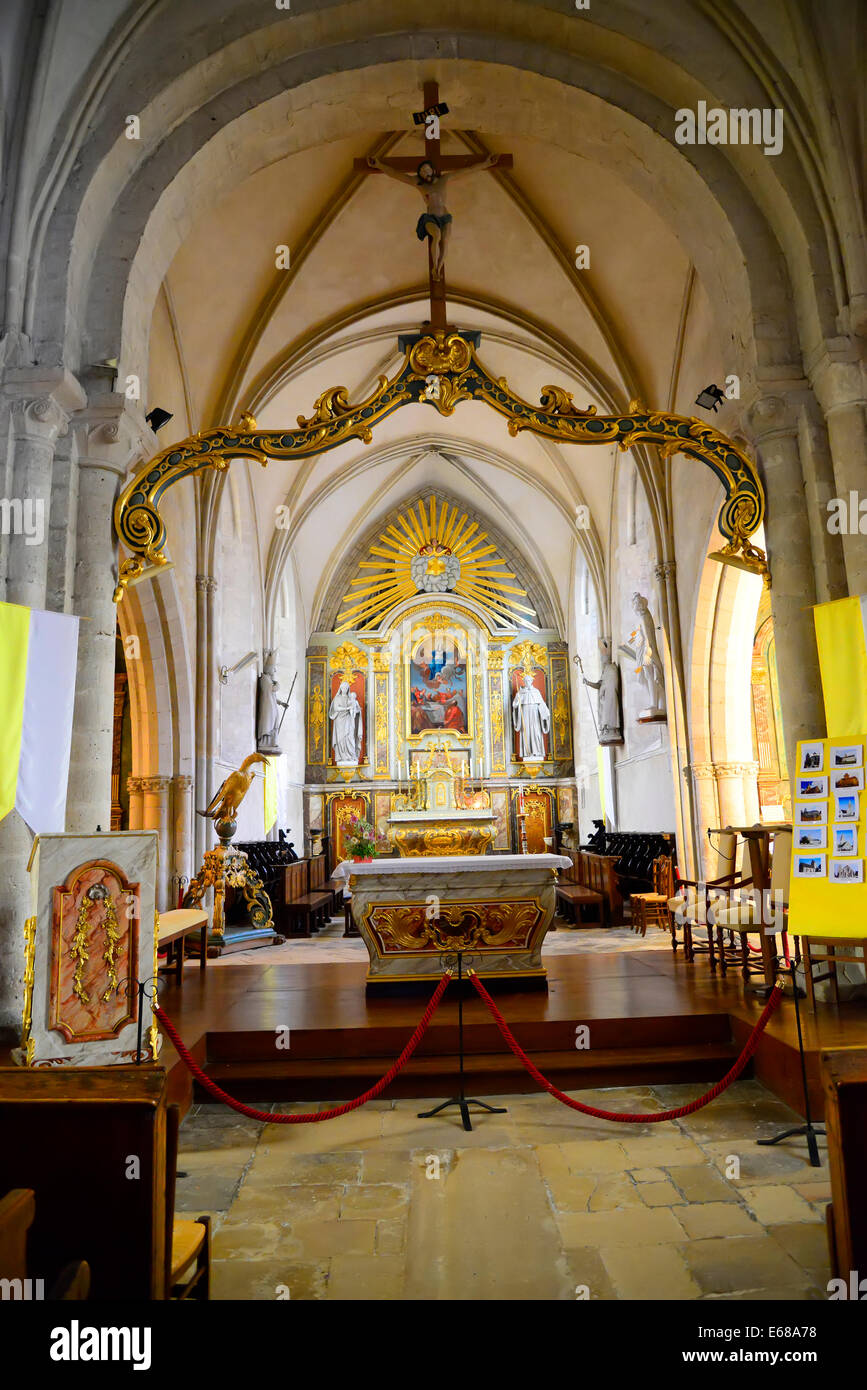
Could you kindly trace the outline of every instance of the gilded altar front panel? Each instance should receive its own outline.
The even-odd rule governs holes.
[[[454,899],[438,904],[437,915],[433,916],[429,900],[410,901],[399,904],[369,904],[365,911],[363,921],[383,957],[398,954],[434,954],[448,950],[466,950],[480,953],[530,949],[534,933],[546,915],[538,899],[486,899],[475,897],[466,900]]]

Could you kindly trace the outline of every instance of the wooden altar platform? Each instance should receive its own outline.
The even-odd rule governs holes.
[[[497,1002],[517,1037],[543,1072],[562,1089],[676,1082],[712,1082],[727,1072],[761,1012],[762,1001],[745,993],[739,976],[722,980],[661,950],[615,954],[547,957],[548,994],[500,993]],[[248,1101],[351,1098],[366,1089],[384,1073],[405,1044],[423,1011],[423,1000],[365,996],[365,963],[275,966],[262,962],[200,973],[189,969],[183,990],[172,983],[161,989],[160,1002],[201,1064],[229,1092]],[[472,993],[464,1005],[467,1087],[470,1094],[520,1093],[538,1088],[507,1049],[482,1002]],[[387,1094],[399,1096],[451,1095],[454,1091],[457,1041],[457,993],[453,984],[442,1003],[421,1046]],[[823,1103],[819,1074],[819,1050],[867,1046],[867,1004],[857,1002],[802,1012],[812,1102],[820,1115]],[[793,1002],[786,998],[770,1024],[749,1071],[796,1109],[802,1108]],[[192,1081],[167,1043],[162,1056],[171,1072],[170,1095],[186,1106],[192,1098]],[[590,1051],[575,1050],[575,1028],[581,1023],[590,1025]],[[289,1050],[276,1050],[277,1028],[291,1029]]]

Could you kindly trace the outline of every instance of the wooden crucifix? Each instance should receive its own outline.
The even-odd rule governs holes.
[[[471,155],[443,156],[440,151],[439,124],[435,108],[439,107],[439,90],[436,81],[424,82],[423,91],[426,154],[421,161],[416,157],[362,158],[354,160],[355,170],[382,173],[417,188],[423,198],[425,207],[418,220],[416,230],[419,240],[428,240],[430,300],[430,328],[447,328],[444,261],[451,229],[452,217],[446,206],[447,187],[450,180],[478,170],[512,167],[513,157],[507,154],[480,157]]]

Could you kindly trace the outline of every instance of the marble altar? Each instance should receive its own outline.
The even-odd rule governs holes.
[[[546,974],[541,961],[541,945],[554,914],[557,871],[570,865],[568,857],[551,854],[495,856],[448,855],[409,859],[379,859],[367,863],[343,862],[335,872],[349,882],[353,919],[369,952],[368,988],[420,981],[435,981],[443,973],[443,955],[464,951],[467,962],[484,978],[509,979],[517,986],[544,985]]]

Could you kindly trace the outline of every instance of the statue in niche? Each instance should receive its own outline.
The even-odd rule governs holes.
[[[630,645],[622,644],[620,650],[636,663],[635,672],[639,677],[646,700],[646,707],[640,710],[637,717],[640,722],[651,722],[664,721],[666,717],[664,677],[664,670],[656,639],[655,625],[646,598],[636,591],[632,598],[632,606],[638,619],[638,625],[629,636]]]
[[[598,740],[601,745],[618,745],[624,743],[622,711],[620,692],[620,672],[616,663],[612,660],[610,638],[604,637],[598,641],[601,661],[600,679],[596,681],[589,680],[582,675],[583,683],[588,687],[598,691]],[[576,656],[575,661],[580,666],[580,659]]]
[[[512,704],[513,726],[519,737],[519,756],[523,761],[540,762],[545,759],[545,747],[544,738],[550,731],[550,710],[534,683],[532,674],[526,673],[523,679],[523,683],[516,691]]]
[[[275,674],[277,655],[275,649],[264,652],[263,669],[258,681],[257,716],[257,750],[264,753],[278,754],[282,751],[277,744],[277,735],[279,720],[279,711],[276,693],[279,687]]]
[[[329,717],[332,723],[332,746],[337,767],[357,767],[361,751],[363,735],[363,714],[355,692],[351,689],[349,680],[343,679],[340,684],[329,708]]]

